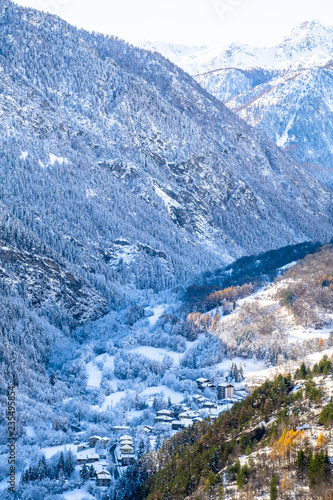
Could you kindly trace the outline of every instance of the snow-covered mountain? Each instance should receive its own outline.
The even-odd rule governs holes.
[[[325,27],[317,21],[303,23],[293,30],[289,37],[276,47],[258,48],[234,43],[229,46],[201,50],[191,49],[191,53],[174,54],[173,61],[196,78],[198,82],[212,94],[222,101],[248,123],[257,127],[271,137],[279,146],[287,151],[305,166],[324,183],[332,187],[333,152],[332,148],[333,136],[332,117],[333,103],[332,67],[333,55],[333,27]],[[169,53],[161,51],[164,55],[171,57]],[[156,45],[157,50],[163,46]]]
[[[30,246],[51,248],[53,253],[105,294],[115,296],[115,282],[132,283],[139,287],[163,288],[197,272],[211,268],[238,256],[307,239],[328,239],[331,235],[331,194],[326,191],[261,133],[251,128],[205,91],[188,75],[159,55],[134,48],[122,41],[77,30],[58,18],[1,1],[1,78],[2,92],[0,96],[2,152],[1,198],[9,211],[30,231]]]
[[[215,269],[237,257],[307,240],[330,240],[332,236],[332,195],[262,133],[250,127],[199,85],[186,73],[159,55],[135,48],[120,40],[79,30],[53,16],[17,6],[8,0],[0,0],[0,134],[2,143],[0,169],[0,220],[2,293],[3,301],[24,300],[27,318],[33,310],[43,317],[41,339],[55,334],[49,323],[67,333],[74,325],[99,317],[108,308],[133,304],[141,290],[163,290],[203,271]],[[11,322],[14,332],[21,315],[12,312]],[[21,348],[10,341],[17,356]],[[39,347],[31,346],[39,359]]]
[[[157,407],[164,408],[164,395],[175,404],[198,390],[194,379],[218,372],[217,380],[228,375],[232,359],[222,341],[187,321],[181,298],[185,290],[173,286],[197,274],[215,270],[239,256],[258,253],[305,240],[330,240],[332,236],[332,193],[301,168],[295,160],[280,150],[266,135],[248,125],[202,87],[192,77],[160,55],[137,49],[118,39],[89,33],[75,28],[54,16],[19,7],[7,0],[0,0],[0,402],[0,435],[7,436],[6,404],[9,382],[17,387],[18,474],[25,472],[16,497],[57,498],[64,492],[86,494],[78,470],[73,471],[73,482],[65,481],[56,454],[75,443],[94,435],[109,436],[111,444],[120,439],[113,428],[122,423],[125,409],[138,452],[144,425],[154,425]],[[7,499],[8,448],[0,445],[0,496]],[[119,465],[110,453],[95,466],[108,467],[116,479]],[[273,270],[263,257],[249,259],[261,276]],[[269,342],[263,337],[260,346],[269,359],[275,358],[274,337]],[[33,469],[44,455],[54,464],[34,477]],[[105,491],[90,483],[91,498],[101,499]],[[232,267],[206,279],[210,282],[233,274]],[[239,261],[234,271],[247,273],[246,261]],[[157,399],[154,408],[148,405],[150,397]],[[283,260],[286,251],[277,252]]]
[[[204,51],[209,48],[206,46],[188,46],[181,44],[173,44],[165,42],[160,41],[154,42],[144,40],[140,42],[139,41],[138,46],[143,49],[162,54],[171,61],[177,63],[180,58],[184,58],[198,52]]]
[[[332,59],[333,43],[333,27],[325,27],[318,21],[305,22],[296,27],[278,46],[270,47],[254,47],[244,44],[233,43],[226,46],[209,48],[187,47],[179,46],[179,50],[172,50],[174,46],[158,42],[150,45],[151,50],[161,51],[166,50],[174,54],[173,62],[177,63],[192,75],[196,75],[229,67],[235,67],[243,69],[260,68],[271,71],[285,69],[288,65],[294,69],[305,69],[318,65],[322,66],[326,64]],[[146,49],[149,45],[146,41]]]
[[[3,376],[8,380],[17,379],[17,365],[24,366],[26,380],[33,380],[38,366],[43,381],[46,374],[44,367],[66,343],[73,327],[102,316],[106,309],[129,307],[155,292],[171,287],[196,274],[221,267],[239,256],[253,254],[306,240],[330,240],[332,236],[332,195],[262,133],[250,127],[182,70],[159,55],[135,48],[120,40],[79,30],[51,15],[20,7],[7,0],[0,0],[0,138],[0,241],[1,296],[0,339],[7,355],[0,357]]]

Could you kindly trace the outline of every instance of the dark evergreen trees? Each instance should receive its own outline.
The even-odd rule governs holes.
[[[66,477],[70,478],[75,469],[75,460],[71,451],[72,450],[69,450],[66,455],[65,465],[64,469]]]
[[[60,455],[56,468],[56,475],[57,479],[60,479],[66,476],[66,471],[64,453],[62,452],[61,451]]]
[[[88,480],[90,477],[90,472],[86,464],[87,463],[84,463],[80,471],[80,475],[81,477],[84,482]]]
[[[277,500],[278,498],[278,476],[275,474],[274,474],[270,483],[270,500]]]
[[[50,383],[53,387],[56,384],[57,378],[54,371],[52,370],[50,374],[49,380],[50,378]]]

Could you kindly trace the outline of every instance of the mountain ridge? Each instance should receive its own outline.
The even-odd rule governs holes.
[[[175,55],[172,60],[194,76],[201,85],[223,102],[248,123],[264,132],[283,149],[290,154],[325,185],[332,187],[332,169],[333,161],[331,144],[332,140],[332,111],[333,101],[332,90],[333,27],[321,25],[319,21],[304,22],[293,30],[291,34],[275,47],[259,48],[233,43],[228,46],[197,51],[182,57]],[[152,44],[150,49],[157,50],[162,48]]]
[[[291,31],[290,35],[285,37],[279,45],[265,47],[257,47],[247,44],[233,42],[224,46],[204,47],[177,46],[176,50],[174,45],[161,42],[150,42],[146,41],[139,43],[140,47],[157,52],[167,50],[171,47],[170,54],[173,54],[172,62],[176,63],[191,75],[197,75],[199,69],[208,68],[208,71],[215,71],[227,65],[241,69],[261,68],[269,70],[278,70],[281,63],[285,67],[286,60],[297,66],[305,65],[310,57],[311,65],[315,50],[319,51],[316,55],[318,61],[326,61],[331,59],[333,47],[332,39],[333,27],[323,25],[318,21],[308,21],[300,24]]]

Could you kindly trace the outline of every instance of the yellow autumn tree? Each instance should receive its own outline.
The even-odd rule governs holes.
[[[211,326],[210,325],[210,329],[213,333],[215,331],[218,324],[220,320],[220,316],[219,314],[215,314],[212,319]]]
[[[206,313],[206,314],[201,316],[201,324],[207,328],[208,328],[211,322],[211,318],[209,314],[210,313]]]
[[[305,436],[305,430],[292,430],[288,431],[284,428],[282,435],[279,440],[274,443],[272,448],[271,455],[272,459],[276,459],[276,458],[285,462],[290,462],[291,458],[295,455],[299,447]]]
[[[316,444],[316,448],[319,450],[325,449],[327,446],[329,442],[329,438],[328,440],[324,435],[322,431],[319,436]]]
[[[199,313],[189,313],[187,317],[187,321],[193,324],[194,325],[199,326],[201,318],[201,314]]]

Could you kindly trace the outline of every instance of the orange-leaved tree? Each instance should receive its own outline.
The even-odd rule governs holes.
[[[316,444],[316,448],[319,450],[322,450],[326,448],[329,442],[329,438],[328,440],[324,435],[322,431],[319,436]]]
[[[292,429],[288,431],[284,428],[282,435],[279,440],[275,441],[272,448],[271,455],[272,459],[277,459],[286,462],[290,463],[291,459],[294,459],[299,448],[305,437],[305,430],[294,430]]]

